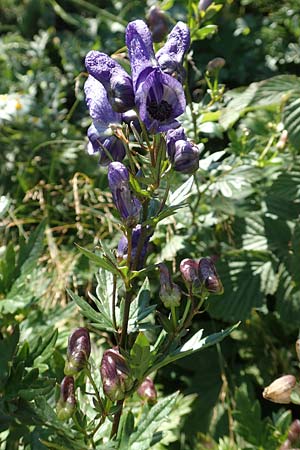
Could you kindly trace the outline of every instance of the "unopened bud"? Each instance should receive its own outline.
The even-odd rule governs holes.
[[[178,128],[173,130],[169,130],[167,133],[166,144],[167,142],[167,150],[170,161],[176,171],[181,172],[187,174],[191,174],[195,172],[199,167],[199,163],[200,153],[199,148],[194,144],[186,139],[183,127]]]
[[[166,36],[168,32],[168,22],[166,14],[156,6],[152,6],[150,9],[147,22],[151,31],[153,42],[161,42]]]
[[[224,289],[221,281],[218,275],[214,264],[211,258],[206,257],[200,259],[198,269],[199,277],[200,281],[205,288],[209,293],[220,295],[224,292]]]
[[[127,364],[125,359],[119,352],[117,348],[111,349],[105,351],[102,358],[100,369],[101,377],[103,386],[103,390],[106,396],[112,401],[116,401],[121,400],[125,398],[126,394],[133,386],[134,380],[130,373],[130,370]]]
[[[200,285],[201,285],[199,277],[198,268],[198,262],[194,260],[186,258],[186,259],[182,260],[180,264],[180,271],[183,279],[187,284],[191,286],[193,291],[199,289]]]
[[[64,421],[69,419],[73,414],[76,408],[75,392],[74,383],[74,378],[71,376],[65,376],[61,383],[60,392],[60,397],[56,407],[58,419]]]
[[[222,68],[223,68],[226,62],[224,58],[220,57],[217,57],[208,62],[207,67],[207,71],[211,74],[212,74],[218,71]]]
[[[213,1],[214,0],[200,0],[198,4],[198,10],[201,11],[206,11],[206,9],[210,6]]]
[[[154,384],[151,378],[147,377],[141,384],[137,391],[138,395],[144,400],[150,404],[155,404],[157,400],[157,392]]]
[[[160,272],[160,290],[159,294],[161,299],[163,303],[166,308],[177,307],[180,305],[181,296],[181,292],[179,288],[176,284],[172,282],[170,274],[168,269],[166,265],[162,263],[158,264]]]
[[[85,367],[88,361],[90,355],[91,349],[90,339],[89,334],[86,328],[78,328],[72,332],[69,338],[67,352],[67,359],[64,371],[66,375],[75,375]]]
[[[296,378],[292,375],[285,375],[272,382],[269,386],[264,389],[263,393],[263,397],[266,399],[276,403],[286,404],[290,403],[291,399],[292,390],[296,385]]]

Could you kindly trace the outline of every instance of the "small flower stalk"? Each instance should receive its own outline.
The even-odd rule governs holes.
[[[124,399],[133,386],[134,380],[130,373],[130,370],[127,364],[125,359],[119,352],[118,348],[114,348],[105,351],[102,358],[100,369],[101,376],[104,394],[113,402]]]
[[[57,403],[56,407],[57,415],[59,420],[65,421],[72,417],[76,409],[75,391],[74,384],[74,378],[71,376],[65,376],[61,383],[60,390],[60,397]]]
[[[91,349],[90,338],[89,333],[86,328],[78,328],[72,332],[69,338],[67,352],[67,359],[64,371],[66,376],[74,376],[86,367],[90,355]]]
[[[263,397],[266,399],[276,403],[287,404],[291,402],[291,395],[296,385],[296,380],[295,376],[291,375],[285,375],[275,380],[268,386],[264,389],[263,393]]]
[[[157,392],[153,381],[150,377],[146,377],[146,378],[141,384],[137,391],[137,393],[141,399],[151,405],[155,404],[157,401]]]

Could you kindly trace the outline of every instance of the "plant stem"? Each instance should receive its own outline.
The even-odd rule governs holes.
[[[105,412],[105,409],[102,401],[97,387],[91,374],[89,367],[87,367],[86,366],[85,371],[94,390],[94,392],[96,396],[98,402],[100,406],[102,412],[102,416]]]
[[[117,279],[116,275],[113,275],[113,284],[112,301],[112,317],[114,329],[117,331],[116,314],[116,289]]]
[[[121,415],[123,410],[124,398],[123,400],[120,400],[117,402],[117,406],[119,406],[119,409],[116,414],[115,414],[111,432],[110,438],[112,438],[117,435],[120,421]]]
[[[119,346],[122,348],[126,348],[127,338],[127,332],[129,317],[130,310],[131,296],[132,296],[131,289],[130,291],[128,287],[126,292],[125,299],[125,304],[124,308],[122,325],[122,329]]]

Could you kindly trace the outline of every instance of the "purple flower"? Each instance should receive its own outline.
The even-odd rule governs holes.
[[[200,152],[198,147],[194,144],[186,139],[184,131],[182,127],[174,130],[168,130],[166,141],[167,143],[167,150],[169,158],[173,166],[176,171],[188,174],[192,174],[197,170],[199,166],[199,162]]]
[[[176,118],[184,112],[186,104],[183,88],[180,82],[169,74],[164,72],[154,54],[152,38],[150,30],[144,22],[139,19],[128,24],[126,31],[126,40],[132,73],[133,87],[135,94],[135,102],[142,120],[145,124],[148,130],[154,133],[161,132],[179,126]],[[166,54],[171,61],[181,60],[187,48],[187,42],[182,40],[182,35],[177,31],[169,42],[170,37],[158,56],[163,62]],[[175,45],[175,34],[179,41]],[[174,32],[174,28],[170,35]]]
[[[105,351],[102,358],[100,369],[101,377],[103,386],[103,390],[106,396],[110,398],[111,401],[116,401],[121,400],[125,398],[126,394],[133,386],[134,381],[131,375],[130,376],[130,371],[125,359],[119,352],[118,348],[114,348]]]
[[[132,231],[132,246],[131,261],[134,261],[136,255],[137,249],[141,234],[141,229],[142,229],[139,223]],[[118,258],[126,258],[128,253],[128,243],[127,239],[125,235],[123,235],[120,240],[118,246],[117,250],[117,254]],[[147,251],[149,242],[151,235],[147,229],[147,234],[145,239],[143,245],[137,266],[138,270],[142,268]]]
[[[126,167],[122,163],[118,162],[114,162],[109,164],[108,173],[108,180],[111,191],[113,196],[113,200],[122,218],[127,226],[134,226],[138,222],[142,205],[138,199],[134,197],[131,191],[129,183],[129,173]]]
[[[180,271],[184,280],[187,284],[191,284],[196,287],[199,287],[200,283],[198,272],[198,262],[194,260],[186,258],[186,259],[182,260],[180,264]]]
[[[66,375],[75,375],[83,369],[86,365],[91,351],[91,347],[89,333],[86,328],[76,328],[72,333],[69,338],[68,342],[67,355],[67,361],[64,369]]]
[[[107,92],[108,98],[113,110],[120,113],[124,112],[133,108],[135,104],[134,100],[134,96],[131,78],[123,68],[121,65],[105,54],[97,51],[90,51],[85,58],[85,64],[88,72],[91,75],[103,85]]]
[[[58,402],[56,406],[58,418],[61,420],[68,420],[73,414],[76,408],[75,392],[74,383],[74,378],[71,376],[65,376],[61,383],[60,390],[60,397]]]
[[[110,161],[108,154],[110,154],[113,160],[119,161],[123,160],[126,152],[123,143],[113,134],[111,126],[115,124],[120,125],[122,118],[121,114],[114,112],[108,100],[106,91],[102,84],[90,75],[85,83],[84,88],[87,106],[88,106],[90,114],[93,120],[93,124],[89,127],[88,132],[89,143],[88,148],[89,153],[100,152],[100,165],[108,165]]]
[[[156,6],[152,6],[150,9],[148,16],[148,20],[147,20],[152,36],[154,42],[161,42],[164,38],[166,35],[168,31],[168,22],[167,17],[164,11],[163,11]]]

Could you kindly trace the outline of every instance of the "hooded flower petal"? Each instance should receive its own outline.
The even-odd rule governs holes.
[[[166,131],[171,128],[175,128],[180,125],[175,119],[184,112],[186,105],[185,95],[181,84],[174,78],[164,73],[158,68],[151,71],[146,78],[143,83],[140,84],[136,94],[136,104],[139,110],[140,116],[142,120],[145,124],[148,130],[154,133]]]
[[[182,22],[178,22],[169,35],[166,44],[157,52],[156,57],[160,66],[162,71],[176,78],[181,82],[185,79],[185,71],[182,64],[183,60],[185,54],[189,48],[190,44],[190,34],[189,29],[186,24]]]
[[[121,123],[121,114],[114,112],[111,105],[108,100],[107,93],[103,85],[97,80],[93,77],[89,76],[86,81],[84,87],[85,96],[90,115],[93,120],[101,121],[106,126],[111,123]]]
[[[141,20],[136,20],[127,24],[126,33],[126,44],[128,49],[128,53],[131,65],[133,85],[135,92],[138,88],[138,86],[144,79],[146,75],[150,72],[158,65],[154,55],[152,36],[150,31],[146,24]]]
[[[130,109],[134,106],[134,96],[131,78],[123,68],[121,65],[105,54],[97,51],[91,51],[86,55],[85,64],[88,72],[103,85],[107,92],[109,101],[114,111],[120,112],[124,112]]]

